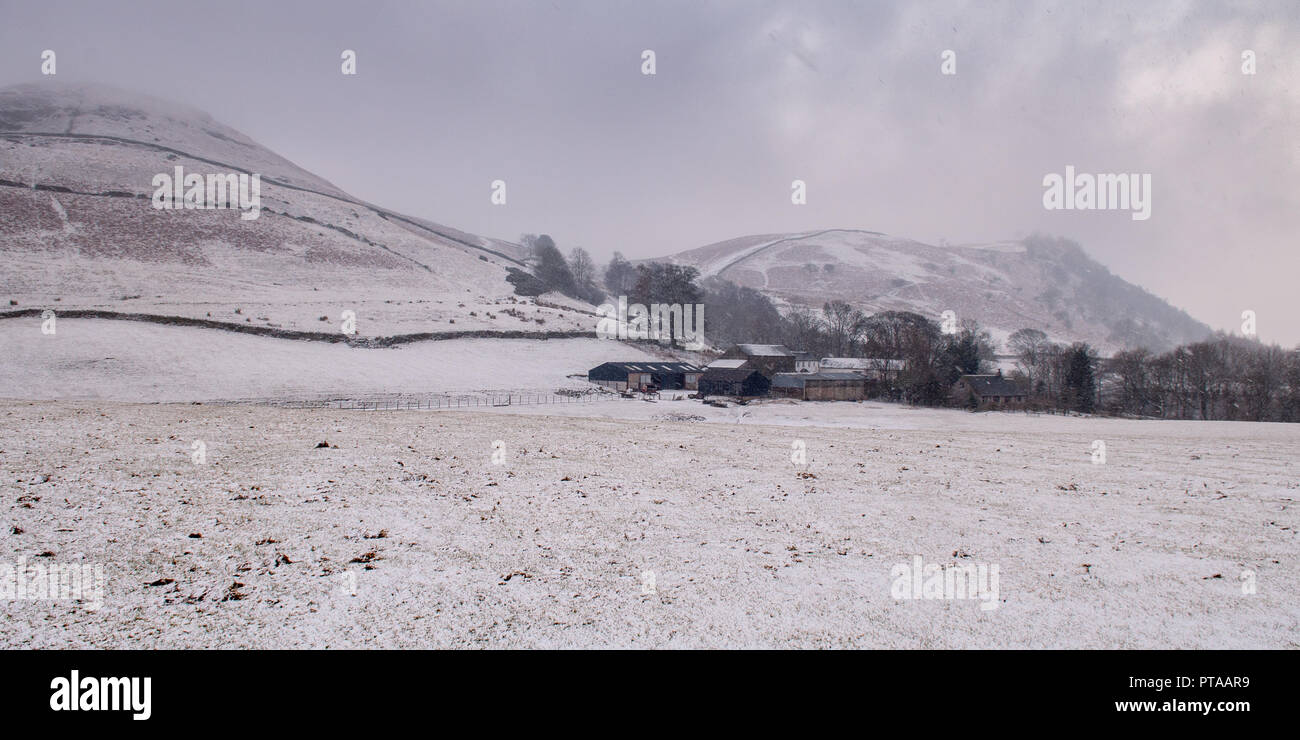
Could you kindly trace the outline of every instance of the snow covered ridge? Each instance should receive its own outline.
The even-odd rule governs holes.
[[[519,301],[507,272],[524,266],[522,246],[474,235],[362,202],[199,111],[166,101],[97,85],[48,83],[0,88],[0,266],[0,298],[11,306],[171,316],[228,324],[236,322],[278,331],[316,334],[343,311],[354,311],[362,333],[379,337],[513,335],[530,332],[551,336],[592,329],[586,315],[594,306],[565,306]],[[239,220],[221,212],[238,208]]]
[[[304,193],[310,193],[373,211],[378,215],[414,229],[518,263],[526,255],[521,245],[474,235],[421,218],[402,215],[359,200],[324,179],[271,152],[241,132],[218,122],[205,112],[176,102],[100,84],[76,84],[47,80],[39,84],[22,84],[0,88],[0,138],[40,144],[40,160],[25,165],[13,151],[0,158],[0,166],[17,167],[28,175],[20,181],[36,183],[68,169],[81,182],[111,173],[113,184],[126,185],[140,169],[129,161],[135,149],[150,149],[170,160],[185,157],[210,166],[235,167],[236,172],[261,173],[266,183]],[[61,162],[68,153],[74,154],[70,162]]]
[[[27,134],[98,137],[139,142],[188,153],[211,161],[235,163],[292,185],[347,198],[351,198],[335,185],[268,150],[243,133],[219,122],[206,112],[184,104],[102,84],[76,84],[49,79],[37,84],[19,84],[0,89],[0,131]]]
[[[704,277],[715,276],[761,291],[779,306],[817,311],[830,300],[842,300],[869,314],[887,311],[910,311],[936,320],[949,311],[959,322],[972,318],[999,339],[1025,327],[1042,330],[1056,343],[1087,342],[1107,355],[1121,349],[1140,347],[1161,351],[1208,337],[1212,329],[1159,298],[1113,274],[1071,241],[1035,235],[1018,241],[987,244],[932,244],[862,229],[840,228],[813,232],[756,235],[728,240],[670,255],[663,261],[696,267]],[[1151,204],[1149,185],[1126,176],[1092,181],[1092,200],[1077,187],[1061,194],[1062,206],[1093,207],[1099,204],[1098,186],[1108,208],[1113,204],[1142,210]]]

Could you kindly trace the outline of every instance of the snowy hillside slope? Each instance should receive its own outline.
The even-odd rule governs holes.
[[[973,318],[1000,340],[1020,328],[1039,328],[1058,341],[1087,341],[1107,352],[1136,345],[1157,349],[1205,337],[1211,330],[1179,309],[1112,274],[1071,242],[1046,238],[978,245],[937,246],[871,231],[851,229],[830,229],[813,232],[742,237],[675,254],[666,260],[697,267],[703,276],[714,275],[761,290],[783,304],[820,308],[827,300],[842,299],[869,311],[906,310],[937,318],[944,311],[953,310],[959,319]]]
[[[17,307],[88,308],[212,319],[307,331],[338,323],[344,310],[356,311],[358,335],[458,330],[577,330],[591,328],[589,316],[542,307],[528,310],[528,318],[503,317],[492,309],[513,293],[506,270],[522,266],[523,249],[515,244],[480,237],[364,203],[195,109],[106,87],[41,83],[0,89],[0,301]],[[152,207],[153,178],[180,165],[186,173],[260,173],[261,217],[242,221],[238,210],[159,210]]]

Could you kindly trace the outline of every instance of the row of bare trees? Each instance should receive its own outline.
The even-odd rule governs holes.
[[[1279,421],[1300,422],[1300,353],[1242,338],[1221,334],[1205,341],[1184,345],[1162,354],[1139,348],[1120,351],[1108,360],[1090,356],[1095,375],[1092,403],[1070,406],[1079,410],[1174,419]],[[1024,329],[1012,334],[1008,343],[1017,358],[1018,375],[1024,380],[1036,402],[1068,396],[1069,348],[1048,341],[1043,331]]]
[[[1162,354],[1155,354],[1143,349],[1121,351],[1105,364],[1107,388],[1104,410],[1117,413],[1180,419],[1276,421],[1300,422],[1300,353],[1246,339],[1221,334],[1209,340],[1181,346]]]
[[[1008,346],[1017,359],[1017,370],[1009,376],[1026,390],[1031,409],[1116,414],[1175,419],[1238,420],[1300,422],[1300,352],[1224,334],[1162,353],[1133,348],[1104,359],[1086,342],[1067,345],[1051,342],[1043,331],[1023,328],[1009,337]],[[994,365],[994,345],[989,333],[967,320],[956,334],[943,334],[935,320],[910,312],[890,311],[868,315],[839,300],[826,303],[820,312],[797,308],[781,317],[758,291],[716,283],[706,285],[705,302],[727,305],[744,335],[734,341],[780,342],[793,349],[804,349],[818,356],[862,357],[896,361],[882,364],[881,395],[918,404],[945,404],[950,388],[959,375],[990,372]],[[756,326],[743,317],[760,317]]]

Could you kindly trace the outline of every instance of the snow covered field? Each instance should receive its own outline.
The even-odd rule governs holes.
[[[220,330],[169,326],[141,322],[59,318],[55,335],[42,335],[40,317],[0,320],[0,344],[6,355],[0,366],[0,398],[47,399],[95,398],[136,401],[198,401],[251,398],[315,398],[328,395],[355,398],[391,393],[550,392],[560,388],[591,388],[585,380],[568,379],[606,361],[654,359],[642,349],[612,340],[588,339],[533,340],[486,338],[419,342],[382,349],[244,335]]]
[[[715,410],[690,401],[623,401],[521,412],[368,412],[69,401],[0,401],[0,487],[7,505],[1,557],[5,562],[103,564],[107,583],[99,610],[64,601],[0,600],[0,645],[7,647],[586,647],[1300,647],[1300,574],[1295,500],[1300,484],[1300,427],[1265,424],[1143,422],[910,409],[882,404],[771,404]],[[998,566],[1000,579],[995,609],[971,599],[895,599],[891,570],[917,556],[927,563]],[[1106,441],[1106,464],[1091,463],[1091,444]],[[792,464],[793,444],[806,447],[807,465]],[[195,440],[205,443],[206,465],[193,462]],[[1252,572],[1256,593],[1243,593],[1243,572]],[[668,421],[668,414],[703,416],[711,421]]]

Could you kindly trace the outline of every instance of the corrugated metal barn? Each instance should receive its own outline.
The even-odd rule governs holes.
[[[696,390],[703,369],[693,364],[680,362],[607,362],[588,371],[588,381],[617,391],[645,389],[668,390],[677,389]]]

